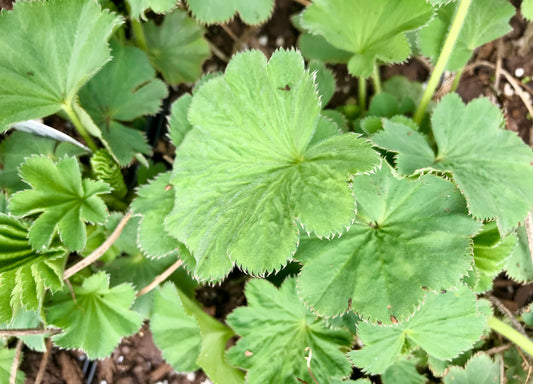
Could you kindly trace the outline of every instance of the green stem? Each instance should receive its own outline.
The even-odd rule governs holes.
[[[138,47],[145,51],[147,51],[147,47],[146,38],[144,33],[143,28],[140,22],[134,19],[131,19],[131,24],[135,38]]]
[[[457,89],[461,78],[464,70],[464,65],[455,75],[454,81],[453,81],[452,85],[451,92],[455,92]]]
[[[375,95],[376,94],[378,94],[382,92],[381,79],[378,65],[376,64],[374,64],[374,69],[372,77],[374,88]]]
[[[428,105],[431,100],[447,64],[454,47],[467,14],[468,9],[472,0],[460,0],[459,5],[452,24],[435,67],[431,75],[419,105],[414,116],[414,121],[420,125]]]
[[[533,357],[533,343],[531,340],[500,320],[494,317],[490,317],[488,320],[488,324],[494,331],[499,333],[517,345],[526,352]]]
[[[367,94],[366,79],[359,76],[358,80],[359,96],[358,98],[360,110],[360,115],[362,116],[366,110],[366,92]]]
[[[67,114],[74,126],[78,132],[83,138],[88,146],[91,150],[91,151],[95,152],[99,149],[81,122],[78,116],[72,107],[71,102],[63,104],[63,109]]]

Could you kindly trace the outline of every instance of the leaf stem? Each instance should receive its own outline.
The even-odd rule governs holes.
[[[414,121],[420,125],[428,105],[432,98],[441,77],[445,69],[462,27],[472,0],[460,0],[458,8],[442,49],[434,69],[431,75],[426,88],[424,92],[420,103],[414,115]]]
[[[63,279],[65,280],[86,267],[93,263],[101,257],[111,246],[118,238],[127,223],[132,216],[132,212],[130,211],[126,213],[113,232],[99,247],[88,256],[66,270],[63,275]]]
[[[493,316],[488,319],[488,324],[491,329],[498,333],[502,335],[517,345],[526,352],[533,357],[533,343],[531,340],[500,320]]]
[[[455,77],[452,84],[451,91],[451,92],[455,92],[457,90],[459,83],[464,71],[465,67],[462,67],[455,75]]]
[[[152,282],[140,290],[136,295],[137,298],[142,296],[146,294],[155,288],[162,282],[167,279],[170,275],[180,267],[182,263],[182,261],[183,260],[179,259],[161,274],[155,278]]]
[[[376,62],[374,65],[374,69],[372,77],[374,88],[374,93],[377,94],[381,93],[382,91],[381,78],[379,70],[379,67]]]
[[[366,79],[359,76],[358,81],[358,96],[359,102],[360,112],[361,116],[366,110],[366,92],[367,94]]]
[[[137,45],[141,49],[146,52],[148,47],[147,48],[146,38],[141,24],[138,20],[132,19],[131,20],[131,25],[135,38]]]
[[[98,148],[81,122],[78,116],[72,107],[70,102],[63,105],[63,109],[67,114],[74,126],[78,132],[83,138],[88,146],[92,150],[90,151],[97,152]]]

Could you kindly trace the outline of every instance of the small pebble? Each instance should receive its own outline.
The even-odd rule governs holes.
[[[154,384],[168,384],[168,380],[162,380],[164,381],[159,381]]]
[[[280,47],[284,45],[285,41],[284,37],[283,36],[279,36],[276,38],[275,45],[279,47]]]
[[[258,43],[262,46],[266,46],[268,42],[268,36],[264,35],[263,35],[259,37],[258,38]]]
[[[195,372],[191,372],[186,374],[186,379],[190,381],[191,381],[195,380],[196,376],[196,373]]]
[[[525,72],[523,68],[517,68],[515,71],[515,76],[520,78],[521,77],[523,76]]]
[[[508,97],[513,96],[515,93],[511,85],[507,83],[504,86],[504,95]]]
[[[117,362],[120,363],[124,360],[124,356],[122,355],[121,355],[117,358]]]
[[[102,380],[101,382],[100,380],[100,384],[108,384],[106,380]]]

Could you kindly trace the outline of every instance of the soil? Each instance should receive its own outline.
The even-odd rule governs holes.
[[[533,93],[533,84],[529,83],[524,100],[518,95],[506,77],[501,74],[504,69],[516,82],[533,76],[533,24],[527,24],[519,15],[512,19],[513,32],[478,49],[472,59],[471,64],[462,76],[458,92],[466,102],[480,96],[488,96],[505,111],[507,128],[517,132],[526,143],[533,144],[532,120],[524,103],[531,103],[529,96]],[[177,384],[211,383],[201,371],[193,373],[176,373],[163,359],[154,344],[146,324],[136,335],[123,339],[110,358],[95,362],[88,362],[81,353],[53,348],[47,363],[43,383],[90,384],[114,383],[119,384],[156,383]],[[301,4],[293,0],[276,0],[275,11],[270,21],[259,27],[245,25],[237,18],[230,22],[225,27],[217,26],[208,27],[206,36],[216,49],[216,53],[204,65],[205,72],[223,71],[232,53],[250,48],[262,50],[267,56],[280,47],[288,48],[296,46],[298,35],[290,20],[291,16],[304,8]],[[204,304],[206,312],[222,320],[236,307],[246,303],[243,293],[244,277],[236,270],[222,285],[204,287],[198,290],[197,299]],[[496,278],[491,295],[501,302],[511,313],[516,313],[525,307],[533,298],[533,284],[521,285],[508,279],[503,274]],[[329,106],[334,108],[357,96],[357,81],[349,76],[344,65],[331,65],[338,83],[337,90]],[[386,67],[381,69],[383,79],[400,74],[417,81],[426,81],[429,71],[427,62],[414,58],[403,64]],[[25,349],[21,368],[27,375],[27,383],[34,383],[43,355]],[[152,138],[159,156],[172,154],[167,143],[157,137],[162,137],[160,129],[165,116],[160,116],[158,134]],[[189,90],[190,86],[183,85],[172,89],[172,99]],[[0,0],[0,8],[10,9],[12,0]],[[56,126],[60,124],[59,119],[52,119]],[[353,378],[359,377],[359,372],[354,372]],[[511,1],[517,7],[520,1]],[[496,78],[496,66],[500,75]],[[442,86],[446,90],[446,78]]]

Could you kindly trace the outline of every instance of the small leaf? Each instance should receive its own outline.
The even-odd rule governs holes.
[[[142,132],[128,127],[122,123],[132,121],[140,116],[157,113],[161,105],[161,101],[167,94],[166,86],[162,81],[155,78],[156,74],[144,52],[136,47],[124,46],[113,40],[112,47],[113,60],[104,67],[80,92],[80,102],[101,130],[103,136],[121,166],[130,164],[136,153],[150,154],[150,148]]]
[[[171,113],[169,117],[168,132],[169,137],[176,148],[180,146],[186,134],[192,129],[192,125],[190,123],[187,118],[187,114],[193,97],[189,94],[184,94],[173,103],[171,109]]]
[[[471,263],[470,236],[479,230],[480,225],[468,217],[464,200],[457,188],[451,183],[432,175],[426,175],[417,180],[397,179],[391,172],[390,166],[384,165],[376,174],[356,176],[353,181],[353,190],[357,197],[358,212],[356,220],[348,232],[341,237],[330,240],[311,239],[302,241],[296,257],[304,264],[299,280],[300,294],[304,301],[320,314],[326,316],[340,315],[350,307],[363,318],[390,324],[395,320],[400,321],[410,316],[422,300],[427,289],[441,290],[456,285]]]
[[[110,59],[107,41],[113,30],[121,23],[121,19],[106,11],[102,11],[97,2],[82,0],[51,0],[47,1],[22,1],[14,3],[12,11],[0,13],[0,36],[6,37],[0,43],[0,116],[0,132],[6,130],[12,123],[44,117],[56,113],[65,105],[70,105],[79,89]]]
[[[151,63],[163,76],[166,82],[173,86],[183,82],[193,82],[201,76],[202,70],[201,65],[210,55],[209,47],[207,41],[203,38],[204,30],[194,22],[194,20],[188,17],[186,12],[181,10],[177,10],[165,17],[161,25],[156,25],[154,21],[150,21],[143,25],[148,48],[148,55]]]
[[[166,227],[172,235],[188,246],[197,262],[195,273],[200,279],[220,279],[231,269],[234,263],[253,274],[259,274],[276,269],[287,263],[296,249],[299,236],[297,224],[301,223],[307,230],[324,236],[341,232],[353,221],[355,200],[347,183],[354,174],[371,170],[380,162],[378,156],[369,143],[352,134],[337,135],[314,144],[310,143],[320,118],[320,106],[311,74],[304,69],[303,59],[297,52],[280,50],[274,53],[268,63],[260,51],[249,51],[234,56],[223,77],[217,77],[206,82],[194,95],[189,111],[189,119],[194,127],[187,135],[178,149],[171,182],[176,188],[176,200],[172,211],[166,220]]]
[[[171,211],[174,205],[175,195],[174,189],[170,183],[170,172],[166,172],[158,175],[150,184],[140,187],[138,191],[138,196],[132,203],[131,207],[134,212],[141,215],[142,219],[138,229],[138,239],[139,245],[144,254],[152,258],[159,258],[177,250],[181,243],[167,233],[164,227],[162,218],[166,217]]]
[[[324,109],[327,106],[334,94],[336,85],[335,78],[333,72],[325,66],[325,64],[319,61],[311,61],[309,64],[309,70],[316,73],[316,79],[317,89],[320,96],[321,105]]]
[[[303,12],[301,22],[304,28],[313,33],[323,36],[327,42],[335,47],[353,53],[348,62],[348,70],[352,75],[360,77],[367,77],[371,75],[378,60],[388,63],[397,63],[409,58],[410,48],[405,32],[418,29],[428,22],[433,14],[433,7],[424,0],[375,0],[371,2],[364,0],[314,0]]]
[[[500,384],[500,363],[493,361],[488,355],[480,354],[473,357],[467,364],[464,369],[456,366],[450,368],[447,374],[444,378],[444,384],[476,384],[480,383],[489,384]]]
[[[167,13],[171,11],[175,8],[177,4],[177,0],[126,0],[126,1],[130,8],[130,13],[131,18],[139,20],[140,19],[146,19],[145,12],[150,9],[155,13],[159,14],[163,14]]]
[[[56,291],[63,287],[63,269],[67,254],[65,250],[61,248],[46,249],[39,253],[33,250],[28,241],[28,225],[14,217],[0,214],[0,244],[2,244],[2,252],[0,256],[0,322],[10,322],[17,309],[24,307],[31,310],[40,310],[46,288]]]
[[[530,249],[526,227],[521,225],[517,230],[518,242],[510,257],[505,261],[505,269],[509,277],[518,282],[529,282],[533,281],[533,262]]]
[[[65,348],[71,348],[80,349],[86,353],[89,359],[101,359],[110,355],[122,337],[128,336],[136,332],[142,324],[142,317],[129,309],[135,300],[135,291],[131,285],[123,284],[109,289],[109,276],[102,271],[85,279],[82,285],[73,287],[76,300],[74,301],[70,290],[66,289],[53,296],[48,306],[47,320],[50,324],[63,329],[63,333],[53,336],[53,340],[56,345]]]
[[[525,19],[530,20],[530,21],[533,20],[533,0],[523,0],[523,1],[521,5],[521,12]]]
[[[297,378],[309,383],[313,382],[308,370],[306,358],[310,358],[310,368],[318,382],[325,383],[332,378],[343,378],[348,376],[352,369],[344,354],[352,342],[352,337],[344,330],[328,328],[324,320],[318,318],[297,298],[295,278],[288,278],[278,290],[275,286],[264,280],[253,279],[247,284],[245,292],[248,306],[238,308],[227,317],[227,322],[242,338],[228,352],[229,361],[247,370],[246,383],[262,384],[275,383],[284,384],[295,383]]]
[[[509,23],[510,19],[516,12],[514,7],[507,0],[472,0],[457,40],[445,68],[450,71],[458,71],[467,63],[475,49],[508,33],[512,29]],[[438,8],[436,17],[424,28],[419,32],[419,46],[425,56],[430,57],[433,63],[437,61],[445,41],[459,3],[453,2]]]
[[[245,0],[227,0],[223,1],[213,0],[186,0],[193,17],[202,23],[211,24],[218,23],[223,24],[227,22],[233,17],[235,13],[238,13],[242,21],[247,24],[254,25],[261,24],[269,19],[274,9],[274,0],[257,0],[253,1]]]
[[[386,369],[381,378],[383,384],[426,384],[427,379],[424,375],[419,374],[416,368],[416,360],[409,356],[404,356],[397,361]]]
[[[530,148],[514,133],[501,128],[503,118],[500,110],[485,98],[477,99],[465,106],[457,94],[449,94],[442,99],[435,109],[431,120],[433,135],[438,149],[436,154],[431,148],[426,137],[401,124],[385,123],[384,131],[380,132],[373,137],[373,141],[379,146],[397,153],[397,167],[402,174],[409,175],[418,170],[430,167],[437,170],[452,172],[454,180],[466,198],[471,214],[476,218],[485,220],[496,218],[501,234],[507,233],[526,217],[533,204],[533,168],[530,164],[533,159],[533,154]]]
[[[33,329],[38,327],[42,327],[43,322],[38,312],[31,310],[18,309],[14,315],[10,323],[0,324],[0,329]],[[35,351],[42,352],[46,351],[46,340],[47,334],[41,335],[22,335],[17,337],[23,341],[26,346]]]
[[[55,164],[50,158],[42,156],[34,156],[27,159],[25,163],[19,169],[22,179],[34,189],[19,192],[11,196],[9,208],[13,215],[26,216],[41,213],[31,226],[29,233],[29,241],[33,248],[39,250],[49,246],[55,233],[59,233],[65,245],[72,250],[81,250],[86,244],[86,231],[84,222],[103,223],[107,215],[106,206],[98,195],[110,192],[109,186],[105,183],[82,178],[77,160],[71,157],[64,157]]]
[[[96,179],[109,184],[112,189],[112,195],[119,199],[124,198],[128,192],[127,186],[126,185],[120,167],[106,149],[100,149],[91,156],[90,162],[93,175]]]
[[[5,383],[10,383],[10,376],[11,370],[16,353],[15,349],[0,348],[0,382]],[[25,380],[25,375],[22,371],[18,370],[17,371],[15,382],[17,384],[24,384]]]
[[[363,349],[350,352],[350,357],[354,364],[368,373],[375,374],[383,373],[386,369],[392,365],[406,344],[420,347],[430,355],[443,360],[447,360],[472,347],[473,343],[479,339],[486,327],[487,316],[478,312],[475,295],[467,287],[459,287],[458,291],[439,294],[428,293],[419,311],[414,314],[412,318],[392,327],[375,325],[361,322],[358,326],[358,336],[364,345]]]

